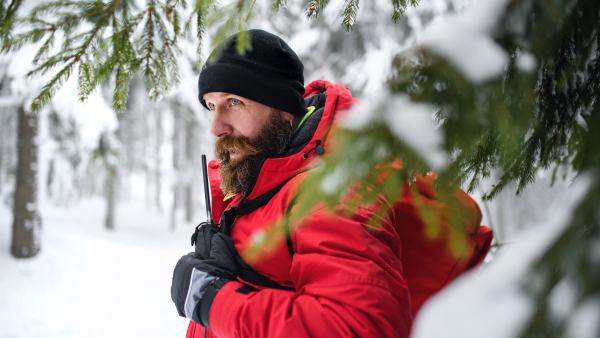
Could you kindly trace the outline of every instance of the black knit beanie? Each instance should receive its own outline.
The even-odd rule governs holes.
[[[240,33],[231,36],[212,52],[207,63],[202,70],[198,81],[199,93],[199,99],[203,106],[208,109],[203,98],[204,94],[212,92],[222,92],[237,95],[260,103],[273,108],[301,117],[305,115],[307,111],[303,97],[304,90],[303,64],[295,53],[281,38],[262,30],[253,29],[246,31],[250,35],[251,49],[243,54],[239,54],[236,49],[236,39]],[[220,50],[220,55],[213,61],[214,55]]]

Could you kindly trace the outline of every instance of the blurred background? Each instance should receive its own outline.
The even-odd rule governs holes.
[[[36,174],[37,201],[25,207],[37,213],[39,223],[29,225],[40,230],[34,247],[40,251],[34,258],[20,259],[11,256],[13,205],[17,176],[19,114],[43,88],[43,78],[26,78],[37,47],[33,46],[0,56],[0,338],[59,337],[184,337],[188,321],[178,316],[169,296],[172,271],[178,258],[191,250],[189,239],[194,227],[205,219],[200,157],[203,153],[212,158],[213,137],[209,133],[211,118],[197,101],[196,40],[184,42],[179,60],[181,81],[178,86],[154,100],[149,99],[141,75],[132,77],[125,113],[116,114],[112,108],[112,94],[108,81],[91,94],[87,102],[80,102],[75,78],[71,78],[30,123],[38,154],[26,165]],[[303,2],[291,2],[277,16],[269,11],[268,4],[256,3],[259,20],[250,21],[249,28],[260,28],[281,36],[297,53],[305,64],[305,85],[316,78],[348,86],[355,97],[366,100],[380,91],[389,75],[392,58],[417,44],[429,28],[473,5],[473,0],[429,0],[407,10],[399,25],[379,15],[390,10],[388,0],[374,0],[362,4],[354,31],[350,35],[339,26],[344,0],[332,0],[328,8],[316,20],[305,19]],[[570,180],[559,180],[552,186],[549,172],[540,170],[535,183],[517,198],[514,188],[508,189],[492,202],[479,202],[486,224],[495,230],[494,246],[483,268],[493,260],[495,254],[545,217],[553,205],[560,205]],[[492,179],[480,185],[476,199],[491,188]],[[26,2],[23,11],[36,4]]]

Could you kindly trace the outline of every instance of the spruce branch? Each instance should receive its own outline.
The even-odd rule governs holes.
[[[44,86],[42,90],[38,95],[33,101],[30,108],[32,112],[36,112],[40,110],[50,99],[55,93],[69,77],[77,61],[73,60],[63,68]]]
[[[9,38],[15,22],[17,18],[16,19],[16,14],[22,3],[22,0],[12,0],[6,7],[7,1],[5,0],[0,1],[0,40],[4,42],[5,40]]]
[[[14,39],[12,39],[4,43],[2,47],[2,52],[15,51],[21,49],[24,45],[33,43],[37,42],[43,38],[46,32],[47,31],[43,29],[37,28],[28,32],[21,34]]]
[[[310,0],[306,10],[305,14],[308,18],[312,18],[316,19],[323,9],[328,5],[329,1],[330,0]]]
[[[235,46],[238,53],[243,54],[247,51],[251,50],[251,46],[250,35],[246,32],[247,24],[246,18],[251,14],[251,0],[239,0],[234,3],[224,8],[217,9],[211,17],[207,24],[212,25],[218,22],[223,22],[216,31],[213,42],[213,51],[210,58],[207,62],[211,62],[219,56],[224,47],[221,43],[231,35],[236,34]]]
[[[207,25],[207,18],[214,7],[214,0],[196,0],[194,4],[194,11],[191,15],[193,18],[195,15],[196,31],[196,36],[198,40],[198,45],[196,50],[197,58],[197,66],[200,66],[202,63],[203,45],[204,37]],[[191,16],[184,30],[189,30],[191,26],[192,19]]]
[[[116,110],[122,110],[127,97],[128,81],[136,70],[141,70],[147,90],[152,98],[156,99],[179,82],[177,57],[181,52],[179,48],[179,38],[189,34],[194,23],[196,27],[198,65],[201,65],[204,48],[203,42],[207,27],[219,24],[213,42],[215,47],[227,37],[235,33],[245,30],[254,12],[255,0],[238,0],[226,7],[218,7],[215,0],[195,0],[190,14],[183,14],[188,7],[187,0],[148,0],[141,11],[128,0],[96,1],[80,1],[58,0],[43,3],[35,7],[23,18],[15,17],[22,0],[13,0],[9,3],[3,0],[0,9],[2,44],[2,52],[9,52],[18,50],[27,44],[44,40],[34,57],[35,68],[29,72],[29,76],[42,75],[59,68],[62,76],[69,76],[75,68],[82,67],[78,73],[79,99],[86,100],[88,96],[101,82],[114,75],[115,83],[113,95],[113,104]],[[358,10],[358,0],[347,0],[341,26],[349,33],[354,27]],[[64,79],[60,76],[51,79],[36,101],[43,105],[61,85]],[[330,0],[311,0],[306,10],[307,17],[316,17],[328,4]],[[242,54],[251,49],[249,37],[241,33],[236,42],[236,50]],[[15,23],[31,26],[31,29],[14,37],[7,38]],[[278,10],[287,4],[287,0],[271,0],[271,9]],[[402,6],[418,4],[417,0],[398,0]],[[61,41],[59,51],[55,51],[57,39]],[[142,36],[132,36],[141,27]]]
[[[391,0],[392,6],[393,7],[392,22],[396,23],[400,22],[403,16],[409,5],[414,7],[418,6],[420,0]]]
[[[83,13],[98,12],[102,10],[102,3],[97,1],[62,1],[58,1],[50,2],[41,4],[35,7],[29,14],[29,18],[36,18],[40,16],[57,13],[61,11],[69,12],[73,10],[81,11]]]
[[[53,46],[54,42],[55,34],[53,31],[38,51],[35,56],[32,63],[36,64],[39,62],[40,58],[45,58]]]
[[[90,63],[86,60],[81,63],[79,67],[78,86],[78,94],[80,102],[84,102],[91,91],[92,85],[92,78],[91,74],[92,72]]]
[[[271,10],[275,11],[276,12],[280,11],[282,8],[286,6],[287,2],[287,0],[271,0]]]
[[[145,22],[142,38],[140,42],[142,50],[142,61],[141,65],[144,81],[152,99],[158,99],[170,86],[169,74],[165,68],[166,59],[164,54],[169,53],[170,43],[170,39],[166,31],[162,18],[158,12],[157,3],[153,0],[147,1],[147,7],[143,15]],[[155,47],[155,39],[160,42],[160,37],[168,39],[163,42],[163,49]]]
[[[113,26],[116,33],[111,37],[113,53],[107,61],[112,60],[116,65],[115,84],[115,88],[113,92],[113,106],[117,112],[124,112],[126,107],[126,103],[129,96],[129,82],[132,75],[138,69],[128,69],[128,60],[136,57],[130,42],[131,29],[129,26],[129,20],[127,20],[129,13],[128,4],[124,4],[123,13],[124,20],[121,30],[119,26],[117,19],[113,17]],[[111,69],[115,66],[111,63],[107,68]]]
[[[359,7],[359,0],[345,0],[346,4],[343,15],[343,20],[341,25],[343,29],[347,32],[351,32],[354,28],[355,23],[357,14]]]
[[[48,33],[49,36],[34,57],[34,63],[42,62],[37,68],[29,72],[27,76],[33,76],[39,74],[45,74],[61,64],[65,64],[63,68],[47,83],[41,92],[34,100],[31,107],[33,111],[37,111],[46,104],[56,91],[66,80],[70,75],[75,67],[79,66],[93,43],[104,29],[111,14],[121,0],[116,0],[104,7],[97,3],[76,3],[59,1],[54,3],[44,4],[35,8],[27,21],[33,24],[41,25],[3,45],[3,51],[19,49],[24,44],[38,41]],[[78,15],[62,15],[57,23],[53,24],[37,17],[46,13],[53,13],[71,7],[75,7],[85,12]],[[78,24],[83,19],[92,17],[96,20],[92,28],[88,32],[80,34],[74,37],[69,36],[71,27]],[[54,55],[47,57],[55,38],[55,33],[60,30],[66,33],[62,50]],[[82,72],[82,78],[89,71],[89,67]],[[72,47],[72,43],[83,42],[78,46]],[[84,93],[88,91],[87,87],[80,92]],[[81,78],[80,83],[87,85]]]
[[[600,52],[596,47],[600,41],[600,3],[587,1],[516,1],[507,9],[492,36],[512,58],[502,74],[484,83],[474,83],[445,58],[424,48],[402,54],[394,61],[390,89],[396,95],[409,95],[412,101],[430,104],[437,108],[436,119],[444,135],[444,149],[450,154],[450,163],[437,176],[435,188],[441,196],[450,196],[450,187],[465,186],[471,192],[495,171],[501,174],[491,189],[484,194],[484,200],[491,200],[510,186],[519,195],[534,181],[539,169],[553,169],[553,182],[559,167],[569,166],[578,172],[594,173],[596,188],[600,179],[600,134],[593,131],[600,125]],[[367,204],[376,202],[375,190],[389,198],[397,198],[403,186],[396,182],[373,179],[369,174],[394,177],[384,170],[376,171],[386,160],[371,158],[378,147],[402,161],[400,182],[410,181],[418,174],[430,169],[401,139],[391,136],[382,118],[375,113],[372,124],[359,130],[337,129],[336,149],[331,151],[311,177],[304,181],[301,191],[311,191],[310,198],[299,198],[296,210],[306,212],[318,202],[326,209],[348,200],[348,192],[353,191],[351,205],[356,206],[356,201]],[[587,224],[574,222],[568,226],[598,232],[597,208],[600,190],[596,189],[595,195],[586,197],[594,211],[589,213]],[[460,224],[455,215],[451,217],[451,243],[459,243]],[[537,62],[532,69],[520,69],[517,60],[526,53]],[[526,331],[524,337],[549,324],[541,310],[531,331]],[[535,16],[521,15],[530,11],[522,9],[534,2],[536,9]],[[396,1],[398,14],[414,3]],[[553,282],[538,297],[543,303],[554,286]],[[514,23],[525,19],[524,30],[514,30]],[[420,210],[421,217],[435,219],[429,210]],[[553,336],[561,336],[561,331],[557,329]],[[435,234],[435,225],[427,230]],[[551,266],[549,271],[556,271],[556,266]]]
[[[195,0],[194,10],[187,22],[182,23],[179,8],[186,8],[186,2],[181,0],[148,0],[144,10],[136,14],[130,15],[128,0],[116,0],[106,3],[95,1],[54,1],[36,6],[26,18],[18,19],[13,16],[21,1],[14,0],[6,10],[3,5],[1,14],[7,19],[10,15],[11,20],[3,20],[3,25],[14,22],[26,23],[34,26],[31,30],[4,42],[2,46],[3,52],[18,50],[27,44],[44,41],[34,58],[35,69],[29,72],[28,76],[43,75],[58,67],[62,67],[59,73],[63,75],[71,74],[73,67],[84,67],[78,74],[79,98],[85,100],[94,88],[114,71],[119,84],[115,84],[114,103],[115,109],[120,110],[124,107],[126,84],[134,69],[141,68],[147,88],[153,98],[157,98],[180,80],[177,67],[178,38],[191,31],[191,18],[195,17],[199,42],[197,50],[198,59],[201,63],[203,37],[207,26],[225,17],[214,39],[215,45],[231,34],[244,30],[252,15],[255,1],[239,0],[227,8],[216,9],[214,0]],[[358,10],[358,0],[348,0],[342,24],[346,31],[353,30]],[[63,82],[53,77],[47,89],[43,91],[36,101],[43,104]],[[313,0],[307,10],[307,16],[314,17],[328,4],[328,0]],[[243,53],[251,48],[249,38],[242,33],[235,44],[238,52]],[[132,42],[131,32],[143,21],[143,34],[139,42]],[[58,32],[63,32],[61,50],[51,55]],[[73,29],[92,22],[92,28],[71,36]],[[112,26],[113,33],[108,40],[113,41],[109,49],[105,42],[104,31]],[[272,7],[278,9],[285,5],[285,0],[275,0]],[[122,28],[118,22],[117,16],[122,18]],[[53,15],[58,20],[46,20]],[[102,44],[99,49],[91,44]],[[158,47],[155,41],[162,41]],[[210,13],[214,17],[207,19]]]
[[[104,3],[97,1],[85,2],[58,1],[38,5],[20,22],[33,25],[32,29],[4,43],[1,49],[5,52],[17,50],[26,44],[45,39],[34,58],[35,68],[29,72],[28,76],[43,75],[61,66],[58,76],[54,76],[36,99],[36,110],[42,107],[77,66],[82,68],[78,71],[79,98],[84,101],[92,90],[113,73],[115,77],[115,84],[113,96],[113,105],[118,112],[124,110],[128,89],[128,83],[132,75],[142,67],[148,89],[155,98],[179,81],[177,62],[177,56],[180,52],[177,39],[181,34],[181,21],[178,7],[185,6],[185,1],[148,1],[146,9],[138,13],[130,13],[129,2],[125,0],[114,0],[108,3]],[[135,43],[132,33],[143,20],[145,36]],[[58,32],[62,32],[62,40],[61,49],[51,54]],[[112,34],[106,39],[104,32],[111,29]],[[74,37],[70,33],[78,26],[78,32]],[[81,29],[82,25],[91,24],[91,28]],[[155,41],[161,41],[160,46],[156,45]],[[135,45],[140,45],[139,52]],[[46,18],[57,18],[50,21]]]

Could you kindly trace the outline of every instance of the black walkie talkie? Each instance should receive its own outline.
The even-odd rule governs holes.
[[[207,225],[213,225],[213,221],[212,217],[210,199],[210,189],[207,168],[206,156],[204,154],[201,156],[202,162],[203,178],[205,198],[205,203],[207,215],[207,221],[201,223],[196,227],[195,231],[192,235],[191,240],[191,245],[194,246],[200,227]]]

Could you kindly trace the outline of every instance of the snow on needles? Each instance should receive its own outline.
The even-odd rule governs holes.
[[[343,127],[354,130],[365,128],[372,123],[377,122],[384,124],[393,135],[404,143],[414,151],[434,170],[442,170],[448,165],[448,155],[442,146],[444,139],[442,130],[438,128],[434,118],[435,109],[429,105],[412,102],[408,96],[402,95],[393,95],[386,91],[370,97],[369,101],[378,103],[373,105],[368,104],[358,105],[346,116],[342,122]]]
[[[440,170],[446,168],[448,156],[441,146],[443,142],[444,138],[441,130],[437,128],[433,116],[435,109],[428,105],[413,102],[406,96],[393,96],[388,102],[384,116],[384,120],[388,126],[389,130],[398,138],[402,140],[417,153],[431,166],[433,170]]]
[[[475,83],[482,83],[501,74],[509,59],[507,52],[495,42],[491,35],[497,23],[507,4],[507,0],[480,0],[474,7],[435,26],[427,33],[421,45],[449,61],[471,81]]]
[[[533,311],[533,301],[522,288],[524,279],[539,259],[566,229],[575,210],[585,196],[591,183],[590,176],[580,175],[569,191],[570,195],[563,208],[555,208],[542,223],[527,236],[522,237],[520,241],[506,248],[491,266],[479,274],[475,271],[466,273],[426,303],[415,320],[411,338],[437,338],[448,337],[477,338],[481,337],[498,338],[518,337]],[[590,337],[589,318],[596,319],[595,314],[600,312],[596,306],[588,306],[585,318],[579,317],[575,318],[579,325],[572,325],[578,337]]]

